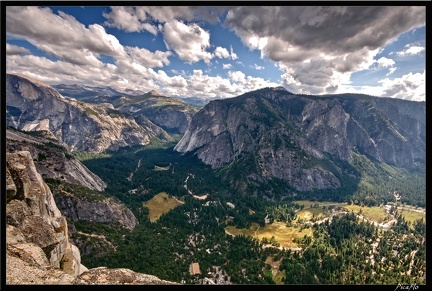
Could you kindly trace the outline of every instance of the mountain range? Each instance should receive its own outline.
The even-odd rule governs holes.
[[[180,169],[180,164],[198,163],[197,158],[231,186],[222,192],[230,194],[240,210],[242,197],[277,201],[316,191],[329,191],[353,194],[359,185],[381,186],[379,179],[389,180],[392,186],[384,188],[385,196],[393,196],[387,189],[400,188],[400,184],[415,176],[418,182],[425,174],[426,152],[426,103],[356,94],[346,94],[319,96],[294,94],[281,87],[265,88],[227,99],[214,100],[203,106],[189,104],[180,99],[164,96],[154,90],[147,92],[120,92],[108,87],[91,87],[79,85],[48,85],[23,75],[6,74],[6,138],[7,160],[6,176],[7,264],[7,280],[13,284],[176,284],[153,276],[134,272],[129,269],[87,268],[81,264],[80,254],[100,257],[116,251],[116,247],[105,236],[79,231],[75,228],[75,222],[82,227],[87,223],[115,225],[130,233],[140,225],[130,205],[141,205],[140,199],[146,199],[146,180],[124,179],[119,184],[145,189],[138,195],[120,193],[130,204],[104,192],[108,184],[76,158],[77,154],[87,154],[95,157],[117,153],[124,149],[149,145],[172,145],[171,149],[151,154],[165,154],[163,167],[148,163],[146,172],[137,172],[143,159],[151,157],[143,154],[135,164],[126,170],[137,176],[152,172],[154,178],[171,175],[181,189],[170,187],[178,194],[185,188],[187,193],[201,178],[188,173],[185,181],[174,177],[175,171],[186,174],[185,169]],[[416,206],[425,204],[424,186],[422,181],[415,193],[403,192],[404,196],[412,195],[410,202]],[[173,164],[166,162],[174,151],[177,159]],[[204,178],[204,182],[219,183],[213,176]],[[337,200],[341,195],[317,196]],[[369,174],[379,180],[364,180]],[[107,159],[117,167],[122,163]],[[230,208],[235,205],[230,202],[226,202]],[[135,181],[145,181],[137,186]],[[415,175],[405,177],[406,172]]]
[[[376,161],[400,168],[407,168],[426,163],[426,103],[356,94],[347,94],[320,96],[293,94],[282,87],[265,88],[228,99],[212,101],[202,108],[188,104],[179,99],[163,96],[154,90],[141,95],[119,95],[111,88],[99,88],[96,95],[88,96],[79,85],[74,98],[85,98],[86,102],[65,97],[52,87],[23,76],[8,74],[6,78],[7,99],[6,118],[8,126],[26,131],[45,130],[72,151],[85,151],[99,153],[109,150],[117,150],[122,147],[148,144],[152,142],[171,142],[182,137],[173,149],[182,153],[191,152],[230,181],[233,186],[243,192],[251,186],[275,179],[285,182],[295,191],[308,191],[316,189],[340,189],[346,181],[359,179],[359,173],[351,167],[357,156],[363,156],[372,161]],[[71,92],[70,87],[63,87],[64,92]]]

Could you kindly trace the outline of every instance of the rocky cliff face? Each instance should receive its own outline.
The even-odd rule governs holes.
[[[44,179],[48,178],[58,180],[50,183],[51,189],[57,206],[63,215],[72,221],[89,221],[107,223],[115,223],[126,229],[133,230],[138,222],[133,213],[122,203],[111,198],[104,197],[100,192],[106,188],[106,183],[70,154],[67,149],[58,144],[56,140],[48,139],[35,135],[40,133],[34,131],[32,135],[9,128],[6,132],[6,144],[7,152],[12,153],[18,151],[29,151],[37,171]]]
[[[58,184],[52,183],[51,187],[55,197],[55,201],[62,214],[72,221],[85,221],[107,223],[112,224],[116,224],[126,229],[133,230],[138,223],[137,219],[130,209],[129,209],[122,203],[114,198],[106,197],[95,191],[90,191],[81,187],[71,187],[71,185],[63,184]]]
[[[79,161],[74,158],[56,139],[48,139],[40,136],[32,135],[9,128],[6,131],[6,148],[8,152],[23,151],[28,151],[31,155],[37,170],[44,178],[50,178],[60,180],[68,183],[81,185],[93,190],[102,191],[107,187],[106,183],[102,180]],[[41,132],[32,132],[38,134]]]
[[[80,274],[87,269],[80,264],[80,254],[78,249],[69,242],[68,230],[66,220],[57,207],[50,189],[36,170],[30,152],[20,151],[15,153],[7,153],[6,184],[6,200],[7,246],[8,254],[13,254],[41,268],[52,268],[61,270],[73,276]]]
[[[301,191],[317,189],[334,189],[340,186],[336,173],[322,166],[330,156],[350,163],[354,151],[380,161],[399,167],[409,167],[417,161],[425,163],[425,103],[374,97],[363,95],[313,96],[293,95],[282,87],[261,89],[235,98],[213,101],[208,104],[194,116],[189,127],[174,149],[180,152],[195,152],[200,159],[214,168],[227,168],[242,164],[243,176],[258,181],[275,177],[287,181],[295,188]]]
[[[57,139],[65,144],[71,151],[78,150],[98,153],[107,150],[116,150],[121,147],[127,146],[148,144],[153,139],[159,139],[165,141],[170,138],[166,132],[156,125],[148,121],[141,121],[139,125],[133,117],[122,114],[114,109],[111,104],[91,104],[65,98],[52,87],[24,76],[6,74],[6,119],[7,125],[25,131],[46,130],[52,133]]]
[[[128,269],[109,269],[104,267],[88,269],[81,264],[81,258],[79,249],[69,241],[68,225],[66,219],[57,207],[50,189],[36,169],[29,151],[17,151],[6,155],[6,285],[27,284],[61,284],[84,285],[107,284],[177,284],[162,280],[154,276],[134,272]]]

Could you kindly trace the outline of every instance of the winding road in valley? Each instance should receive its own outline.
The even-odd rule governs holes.
[[[138,161],[136,169],[132,172],[130,174],[128,178],[127,179],[128,181],[132,181],[132,178],[134,174],[139,168],[141,164],[141,159],[142,159],[141,157]]]

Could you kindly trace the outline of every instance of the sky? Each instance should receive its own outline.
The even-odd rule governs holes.
[[[133,90],[144,93],[154,89],[165,96],[206,100],[234,97],[250,91],[267,87],[282,86],[292,93],[314,95],[348,93],[359,93],[425,102],[425,38],[426,6],[188,6],[6,6],[6,73],[19,73],[49,84],[78,84],[90,86],[109,86],[120,91]]]

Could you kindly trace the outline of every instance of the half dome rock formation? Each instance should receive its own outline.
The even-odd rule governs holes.
[[[139,125],[133,117],[115,110],[112,104],[105,103],[101,104],[92,104],[65,98],[57,91],[50,86],[21,75],[6,74],[6,121],[8,126],[24,131],[43,130],[49,131],[71,151],[79,150],[97,153],[109,150],[116,150],[122,147],[137,145],[146,145],[153,139],[158,139],[164,141],[170,140],[169,136],[163,129],[146,119],[140,120]]]

